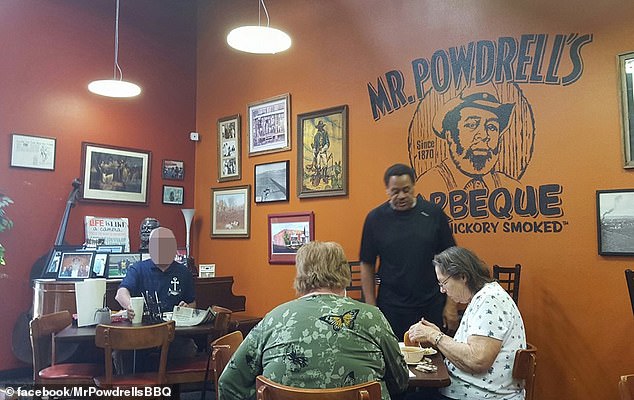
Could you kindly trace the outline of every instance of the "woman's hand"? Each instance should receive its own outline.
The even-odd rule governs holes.
[[[413,325],[409,328],[408,332],[410,340],[420,343],[426,346],[432,346],[435,338],[441,330],[434,324],[423,319],[418,323]]]

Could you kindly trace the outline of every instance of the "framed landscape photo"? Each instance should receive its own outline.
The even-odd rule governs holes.
[[[288,93],[262,101],[256,102],[249,104],[247,108],[248,128],[248,135],[249,143],[248,150],[249,156],[288,150],[291,148],[290,137],[290,95]]]
[[[314,240],[314,212],[301,212],[298,213],[272,214],[268,216],[268,227],[269,235],[268,242],[269,264],[294,264],[297,251],[302,245]]]
[[[620,190],[600,190],[596,191],[597,209],[598,247],[599,255],[605,255],[628,256],[634,255],[634,189],[624,189]]]
[[[166,180],[184,180],[184,161],[174,160],[163,160],[162,167],[162,178]]]
[[[11,154],[10,166],[46,170],[55,170],[55,161],[56,139],[47,137],[19,134],[12,134]]]
[[[289,181],[289,160],[275,162],[255,165],[254,170],[254,197],[255,203],[260,203],[282,201],[288,201],[289,189],[288,185]]]
[[[240,114],[218,119],[218,153],[217,157],[218,161],[218,181],[221,182],[241,179],[241,131]]]
[[[143,204],[148,204],[148,191],[150,176],[151,153],[147,151],[88,143],[84,142],[82,152],[82,175],[83,179],[82,196],[85,200],[123,202]]]
[[[298,133],[297,172],[297,194],[301,198],[348,195],[348,106],[344,105],[303,114],[297,116]]]
[[[59,266],[58,279],[85,279],[90,277],[93,258],[95,254],[94,252],[69,252],[67,253],[62,253]]]
[[[221,188],[211,188],[211,236],[221,238],[248,238],[250,233],[250,185]]]
[[[633,83],[634,79],[634,52],[618,55],[619,74],[621,94],[621,106],[622,128],[624,151],[624,168],[634,168],[634,87]]]
[[[108,279],[113,279],[122,278],[126,276],[129,267],[138,262],[141,261],[141,253],[126,253],[114,254],[108,254],[107,271],[106,275]]]
[[[163,185],[162,199],[162,203],[165,204],[182,205],[184,201],[184,187],[180,186],[175,186]]]

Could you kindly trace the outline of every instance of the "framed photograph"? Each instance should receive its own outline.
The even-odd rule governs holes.
[[[298,143],[297,192],[299,198],[348,195],[348,106],[344,105],[323,110],[297,115],[298,133]]]
[[[93,263],[91,271],[91,277],[102,278],[106,276],[106,271],[107,261],[109,253],[96,253],[94,257]]]
[[[268,216],[269,240],[268,239],[269,252],[269,263],[274,264],[294,264],[297,251],[304,244],[314,240],[314,212],[302,212],[299,213],[272,214]]]
[[[89,278],[91,273],[93,257],[95,256],[95,252],[71,252],[67,253],[62,253],[59,266],[58,279],[82,279]]]
[[[262,101],[249,104],[247,108],[249,148],[248,148],[249,156],[268,153],[290,150],[291,146],[290,139],[290,94],[285,94]]]
[[[282,201],[289,201],[289,160],[255,165],[254,170],[254,197],[255,203],[260,203]]]
[[[167,204],[182,205],[183,203],[184,191],[184,187],[180,186],[173,186],[163,185],[162,202],[163,204]]]
[[[54,279],[58,277],[63,253],[85,252],[83,245],[79,245],[75,246],[71,245],[56,245],[49,253],[47,257],[46,263],[43,267],[39,277],[44,278],[50,278]]]
[[[621,105],[622,127],[624,154],[624,168],[634,168],[634,102],[634,91],[633,87],[634,67],[634,52],[623,54],[618,56],[619,73],[621,96]]]
[[[240,114],[218,119],[218,146],[217,150],[218,154],[218,182],[221,182],[241,179],[241,131]]]
[[[97,253],[121,253],[125,250],[123,245],[105,245],[101,244],[103,245],[97,245],[96,249]]]
[[[84,142],[82,154],[82,173],[83,179],[82,196],[85,200],[127,202],[131,203],[148,204],[149,175],[151,158],[151,152],[89,143]]]
[[[174,160],[163,160],[162,165],[162,178],[166,180],[184,180],[184,161]]]
[[[240,238],[248,238],[250,233],[250,185],[223,188],[211,188],[211,237]]]
[[[107,270],[106,277],[112,279],[122,278],[126,276],[129,267],[135,263],[141,261],[141,253],[122,253],[120,254],[109,254],[108,259],[107,266]]]
[[[598,251],[600,255],[612,255],[623,256],[634,255],[634,189],[625,189],[621,190],[600,190],[596,191],[597,203]]]
[[[12,134],[12,140],[10,166],[36,169],[51,170],[55,170],[55,161],[56,139],[47,137],[19,134]]]

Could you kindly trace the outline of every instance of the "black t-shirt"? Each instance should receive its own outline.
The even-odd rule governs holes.
[[[417,308],[425,305],[440,293],[432,261],[433,257],[447,248],[455,245],[447,217],[440,209],[418,195],[415,207],[406,211],[393,210],[388,201],[374,209],[367,215],[363,230],[360,253],[360,261],[374,265],[378,256],[380,260],[378,275],[382,281],[379,289],[378,302],[382,304],[410,308]]]

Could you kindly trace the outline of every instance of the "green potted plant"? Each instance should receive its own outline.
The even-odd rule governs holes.
[[[0,193],[0,232],[10,229],[13,225],[13,221],[6,216],[6,212],[4,208],[13,203],[11,199],[2,193]],[[5,255],[5,249],[0,242],[0,267],[5,265],[4,253]]]

